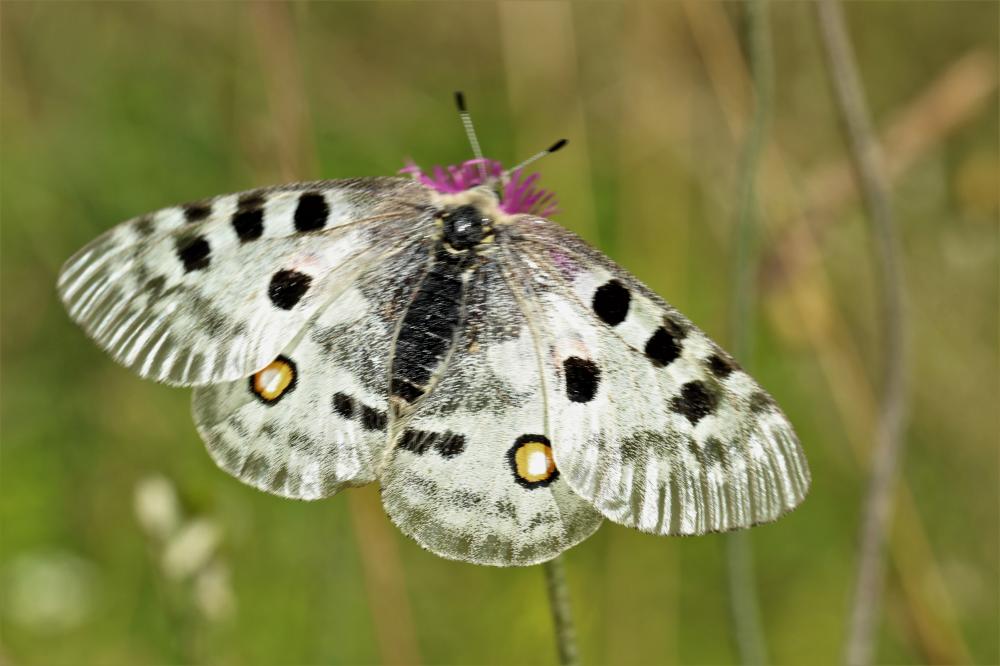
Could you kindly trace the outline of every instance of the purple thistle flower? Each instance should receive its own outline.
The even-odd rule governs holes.
[[[462,192],[484,184],[501,183],[504,172],[503,165],[498,161],[484,158],[468,160],[458,165],[434,166],[430,173],[424,171],[412,161],[399,172],[414,175],[418,181],[440,193],[452,194]],[[507,175],[507,181],[500,191],[500,209],[507,214],[525,213],[545,217],[550,217],[558,212],[557,204],[554,193],[536,186],[540,176],[536,173],[523,177],[522,171],[519,169]],[[485,182],[483,176],[484,171],[486,176]]]

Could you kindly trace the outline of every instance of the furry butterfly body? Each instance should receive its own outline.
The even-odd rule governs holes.
[[[529,565],[550,559],[592,534],[604,518],[656,534],[695,534],[739,528],[773,520],[802,501],[810,484],[806,461],[790,424],[768,394],[696,326],[614,262],[544,216],[551,211],[551,197],[518,172],[508,175],[494,162],[479,160],[427,174],[411,167],[414,178],[372,178],[311,182],[222,196],[145,215],[112,229],[66,262],[58,287],[70,314],[103,349],[143,377],[192,387],[195,425],[216,462],[227,472],[262,490],[290,498],[316,499],[377,480],[387,514],[402,531],[440,556],[489,565]]]

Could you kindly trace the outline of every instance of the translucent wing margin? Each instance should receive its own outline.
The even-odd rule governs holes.
[[[807,463],[791,425],[770,396],[705,334],[635,278],[573,234],[545,220],[525,217],[511,237],[507,261],[516,265],[526,300],[534,304],[544,343],[548,414],[556,463],[569,485],[610,520],[652,533],[685,535],[728,530],[770,521],[800,504],[811,483]]]
[[[410,180],[393,177],[301,183],[229,195],[165,209],[120,224],[89,244],[63,265],[57,288],[72,318],[115,360],[145,377],[176,385],[197,385],[243,378],[269,363],[329,299],[328,286],[369,263],[387,240],[414,233],[415,211],[426,202],[426,190]]]

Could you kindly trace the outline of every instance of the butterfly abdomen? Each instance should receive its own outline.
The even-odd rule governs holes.
[[[462,305],[466,288],[465,274],[469,262],[465,256],[450,254],[439,246],[436,250],[430,266],[415,294],[403,319],[395,342],[391,373],[391,394],[411,404],[425,393],[435,371],[445,358],[454,340],[456,332],[462,322]]]

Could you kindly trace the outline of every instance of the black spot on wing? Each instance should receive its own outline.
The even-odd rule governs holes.
[[[381,430],[385,430],[387,423],[387,416],[385,412],[363,405],[361,415],[361,423],[363,428],[370,431]]]
[[[563,364],[566,392],[570,401],[583,403],[588,402],[595,397],[600,380],[600,370],[593,361],[574,356],[566,359]]]
[[[430,433],[412,429],[406,429],[402,434],[397,445],[397,448],[419,455],[424,454],[430,446],[431,442]]]
[[[597,288],[592,299],[592,306],[595,313],[601,320],[610,325],[614,326],[624,321],[628,314],[631,297],[630,292],[620,281],[613,279]]]
[[[293,270],[282,270],[275,273],[271,279],[268,291],[269,298],[276,308],[290,310],[298,303],[308,290],[311,285],[312,279],[309,275]]]
[[[323,194],[315,192],[302,193],[299,199],[294,216],[295,228],[301,232],[315,231],[321,229],[326,225],[329,212],[329,207]]]
[[[334,394],[332,401],[334,411],[342,417],[346,419],[350,419],[353,417],[355,409],[355,401],[350,396],[339,392]]]
[[[708,369],[718,378],[723,379],[733,372],[738,367],[736,363],[730,359],[722,355],[714,354],[707,359]]]
[[[233,215],[231,222],[233,228],[242,243],[259,239],[263,233],[263,200],[259,198],[249,200],[250,205],[244,205],[242,199],[238,209]]]
[[[151,214],[145,215],[137,219],[134,223],[134,229],[141,237],[146,237],[154,233],[155,229],[155,225]]]
[[[439,454],[445,458],[451,458],[456,456],[465,451],[466,441],[464,436],[456,433],[446,432],[441,439],[436,442],[435,447]]]
[[[718,405],[719,397],[703,381],[691,381],[682,386],[680,395],[674,397],[671,401],[671,410],[684,415],[694,426],[703,418],[713,413]]]
[[[466,446],[466,440],[463,435],[447,431],[442,433],[407,428],[403,433],[396,447],[418,455],[422,455],[432,448],[438,452],[443,458],[450,459],[462,453]]]
[[[361,403],[345,393],[338,392],[333,395],[332,402],[334,411],[345,419],[352,419],[357,418],[363,428],[368,431],[385,430],[387,423],[387,413]]]
[[[266,201],[264,195],[257,191],[253,191],[242,194],[238,201],[238,208],[242,209],[263,208]]]
[[[664,326],[658,327],[646,344],[644,350],[645,354],[656,366],[661,367],[669,365],[680,355],[683,335],[677,327],[672,326],[670,322],[665,322]]]
[[[183,206],[183,212],[186,222],[191,223],[198,222],[203,220],[210,216],[212,208],[210,204],[202,203],[191,203]]]
[[[208,267],[210,263],[211,248],[207,240],[203,236],[199,236],[185,237],[178,240],[176,248],[177,255],[179,259],[183,264],[186,272],[190,272],[203,269]]]

